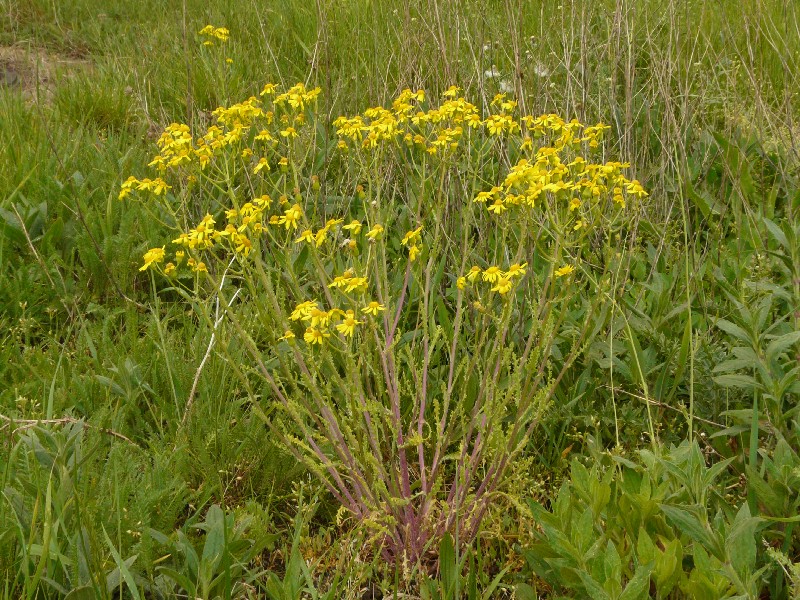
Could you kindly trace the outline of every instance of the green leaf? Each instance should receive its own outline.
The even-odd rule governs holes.
[[[142,600],[137,586],[136,585],[135,580],[126,563],[121,557],[108,535],[104,527],[103,530],[106,542],[111,552],[115,562],[125,582],[132,597],[136,600]]]
[[[219,561],[224,550],[225,542],[225,516],[223,511],[219,505],[215,504],[209,508],[203,528],[206,532],[206,537],[201,560],[201,563],[214,567]]]
[[[191,598],[196,597],[196,587],[192,581],[187,575],[178,572],[173,569],[165,567],[159,567],[158,572],[172,580]]]
[[[64,596],[64,600],[95,600],[96,598],[95,590],[91,587],[87,585],[75,588]]]
[[[713,377],[713,379],[716,383],[724,387],[732,387],[741,389],[752,390],[758,386],[758,382],[751,376],[740,374],[727,374]]]
[[[780,355],[789,349],[800,341],[800,331],[794,331],[778,337],[769,343],[766,350],[766,358],[769,363],[780,357]]]
[[[447,598],[455,597],[456,588],[458,581],[458,568],[453,540],[449,533],[445,533],[440,545],[440,553],[439,560],[443,595]]]
[[[636,570],[633,576],[627,584],[623,592],[618,598],[618,600],[636,600],[649,597],[650,578],[653,567],[652,563],[640,565]]]
[[[764,216],[763,221],[768,230],[776,240],[786,249],[791,249],[787,238],[784,232],[771,220],[765,217]]]
[[[719,554],[719,547],[709,527],[700,520],[698,516],[683,508],[672,506],[665,504],[660,504],[660,506],[670,522],[679,530],[687,534],[690,538],[704,546],[708,551],[716,556]]]
[[[720,319],[716,322],[716,326],[723,331],[740,340],[749,344],[751,343],[750,335],[743,329],[739,326],[731,322],[724,319]]]
[[[607,592],[603,588],[590,574],[583,570],[577,570],[577,573],[586,590],[593,600],[611,600],[611,598]]]
[[[752,572],[755,568],[757,548],[755,534],[761,520],[757,517],[752,517],[747,503],[743,503],[736,516],[726,540],[726,550],[732,566],[740,575]]]
[[[529,584],[525,583],[518,583],[515,588],[515,597],[519,600],[538,600],[538,596],[534,590]]]

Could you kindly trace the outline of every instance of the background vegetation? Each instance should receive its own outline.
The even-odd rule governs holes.
[[[81,0],[54,2],[1,0],[0,15],[0,422],[1,448],[0,569],[5,597],[380,597],[401,590],[416,597],[787,598],[799,594],[797,510],[800,496],[800,344],[800,124],[800,7],[790,0],[485,2],[319,0],[266,3],[249,0],[180,3]],[[551,113],[610,125],[608,154],[625,158],[649,192],[619,307],[554,391],[554,401],[474,544],[464,551],[445,539],[438,550],[438,569],[407,578],[408,571],[359,553],[360,533],[336,516],[336,504],[263,425],[222,353],[213,352],[201,373],[190,418],[183,418],[198,366],[208,347],[211,327],[175,295],[158,292],[138,269],[145,250],[162,244],[167,232],[151,224],[140,205],[117,201],[121,181],[148,162],[162,129],[174,121],[206,125],[210,110],[257,94],[266,81],[322,87],[318,111],[331,119],[390,102],[404,87],[423,88],[435,98],[455,83],[484,111],[497,91],[512,90],[524,114]],[[226,63],[200,51],[197,33],[208,22],[230,28]]]

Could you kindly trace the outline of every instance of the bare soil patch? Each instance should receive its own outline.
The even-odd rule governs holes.
[[[64,56],[39,48],[35,48],[19,45],[0,46],[0,89],[10,89],[19,91],[26,100],[33,101],[49,100],[52,96],[58,81],[62,77],[68,77],[78,72],[82,72],[91,68],[91,62],[87,59]]]

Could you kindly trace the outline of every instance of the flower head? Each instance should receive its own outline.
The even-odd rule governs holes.
[[[354,333],[356,325],[364,324],[362,323],[364,322],[356,320],[353,310],[348,310],[345,314],[345,316],[342,322],[336,326],[336,329],[347,337],[352,337]]]
[[[362,313],[366,314],[370,314],[374,316],[377,316],[379,312],[384,311],[386,307],[382,304],[375,301],[371,301],[367,306],[361,309]]]
[[[330,333],[312,326],[313,327],[308,327],[304,335],[304,340],[310,345],[321,345],[326,337],[330,337]]]
[[[573,266],[568,264],[561,267],[555,271],[555,276],[558,278],[568,275],[574,272],[575,270]]]
[[[512,286],[511,282],[511,278],[507,276],[502,276],[498,278],[495,286],[490,291],[495,291],[503,295],[507,293],[511,290]]]
[[[154,264],[158,263],[163,262],[165,255],[165,250],[163,246],[159,248],[153,248],[147,251],[144,255],[144,263],[139,270],[142,271],[146,270]]]

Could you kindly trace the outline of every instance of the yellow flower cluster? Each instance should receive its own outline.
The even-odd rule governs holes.
[[[375,107],[367,109],[363,114],[352,117],[342,116],[332,122],[340,139],[339,146],[342,150],[347,148],[347,142],[355,143],[364,148],[375,148],[382,142],[390,142],[401,140],[409,146],[417,146],[432,154],[456,149],[465,131],[464,126],[469,128],[481,125],[481,120],[476,106],[457,96],[460,90],[454,86],[444,93],[446,100],[439,107],[422,110],[419,105],[425,101],[425,93],[421,90],[414,92],[409,89],[404,90],[393,102],[391,108]]]
[[[148,165],[162,172],[197,162],[203,170],[227,147],[256,142],[268,145],[266,149],[274,148],[282,137],[287,143],[297,137],[306,120],[304,111],[319,95],[320,87],[308,91],[302,83],[298,83],[273,99],[271,107],[266,107],[260,98],[252,97],[228,107],[220,107],[211,112],[216,121],[194,140],[188,124],[174,123],[168,126],[157,141],[159,152]],[[242,159],[252,161],[254,174],[270,170],[269,159],[261,154],[263,147],[252,146],[236,152]],[[266,84],[262,96],[275,95],[277,88],[276,84]],[[203,28],[204,35],[216,36],[221,29]],[[128,194],[131,186],[123,185],[121,199]],[[289,163],[283,158],[277,163],[283,168]]]
[[[463,290],[467,285],[482,282],[489,284],[491,292],[497,292],[501,295],[505,295],[511,291],[515,282],[524,276],[526,272],[528,263],[516,263],[509,266],[506,271],[501,270],[499,266],[490,266],[484,270],[476,265],[471,267],[470,271],[465,275],[458,278],[456,283],[459,290]]]
[[[159,178],[151,179],[147,178],[140,180],[130,175],[122,184],[118,198],[121,200],[126,198],[133,190],[150,192],[157,196],[165,194],[168,190],[173,189],[163,179]]]
[[[206,46],[213,46],[216,41],[223,43],[228,41],[230,32],[227,28],[221,27],[215,27],[211,25],[207,25],[198,32],[198,34],[206,38],[202,43]]]
[[[419,242],[423,227],[421,226],[416,229],[407,232],[401,241],[402,245],[408,248],[409,254],[409,259],[412,263],[417,258],[421,251],[421,245]]]
[[[310,346],[321,345],[332,335],[328,329],[332,326],[346,338],[352,338],[358,326],[365,323],[357,319],[356,312],[352,309],[343,310],[338,308],[332,308],[326,311],[321,309],[318,301],[310,300],[297,304],[289,317],[290,321],[306,323],[306,329],[303,336],[304,341]],[[372,300],[360,310],[362,314],[375,316],[385,310],[385,306]],[[278,339],[288,341],[296,337],[293,331],[289,329]]]

